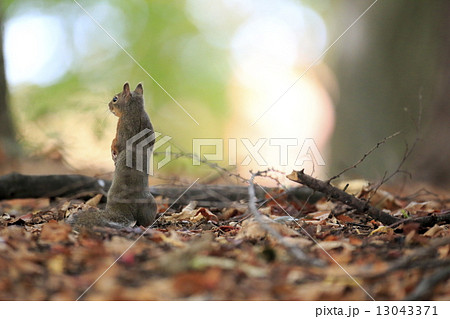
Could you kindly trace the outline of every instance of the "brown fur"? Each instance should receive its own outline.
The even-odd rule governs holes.
[[[126,165],[126,141],[146,128],[153,132],[153,127],[147,114],[144,109],[143,88],[140,82],[133,93],[129,89],[129,84],[125,83],[122,92],[117,94],[109,103],[109,107],[112,113],[119,117],[116,135],[112,142],[111,151],[115,166],[113,181],[108,193],[106,210],[98,212],[87,211],[71,216],[68,221],[75,229],[88,228],[95,226],[103,226],[115,228],[130,227],[135,225],[150,226],[156,218],[157,206],[155,200],[149,190],[148,183],[148,174]],[[136,152],[133,148],[133,155],[136,156]],[[153,140],[150,147],[154,144]]]
[[[116,137],[113,139],[111,147],[111,152],[113,160],[115,161],[119,153],[126,148],[126,141],[146,128],[153,132],[153,127],[147,114],[144,107],[143,90],[142,84],[140,82],[134,91],[130,92],[129,84],[126,82],[123,87],[123,91],[115,95],[109,103],[109,108],[113,114],[119,117],[116,133]],[[154,145],[153,141],[150,146]]]

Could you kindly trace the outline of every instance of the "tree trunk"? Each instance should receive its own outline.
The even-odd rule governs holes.
[[[0,166],[9,158],[17,156],[19,152],[19,146],[16,140],[15,131],[8,103],[8,92],[6,79],[4,58],[3,53],[3,40],[4,26],[3,28],[4,11],[3,6],[0,6]]]
[[[448,59],[450,52],[450,27],[449,22],[450,2],[445,0],[431,1],[379,1],[349,31],[335,46],[331,62],[336,72],[340,89],[340,98],[336,107],[337,121],[332,143],[334,166],[331,172],[337,172],[355,162],[368,150],[384,137],[398,131],[403,133],[387,143],[359,166],[359,170],[348,172],[354,175],[372,179],[381,179],[385,171],[393,171],[399,163],[405,150],[405,141],[410,148],[418,134],[415,125],[418,121],[420,104],[423,108],[422,124],[420,130],[421,140],[406,164],[406,168],[412,175],[438,186],[450,185],[450,166],[448,162],[450,151],[448,144],[450,137],[450,116],[448,92],[450,85],[450,73]],[[347,1],[338,7],[336,26],[332,28],[338,34],[332,34],[330,38],[335,38],[374,1],[367,1]]]
[[[450,98],[449,94],[450,82],[450,66],[449,62],[450,52],[450,2],[447,1],[441,9],[442,18],[443,23],[439,35],[441,41],[438,45],[437,55],[437,59],[441,69],[435,74],[436,78],[435,98],[433,102],[429,124],[415,155],[413,165],[415,170],[414,175],[421,179],[442,187],[450,187],[450,167],[449,163],[450,155],[450,149],[449,145],[450,135]]]

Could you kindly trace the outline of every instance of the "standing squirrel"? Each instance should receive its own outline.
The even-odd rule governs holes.
[[[126,148],[126,141],[147,128],[153,133],[153,127],[147,114],[144,107],[143,91],[143,87],[141,83],[139,83],[134,91],[130,93],[130,88],[128,82],[126,82],[123,87],[123,91],[115,95],[109,103],[109,108],[111,112],[119,118],[117,125],[116,136],[112,141],[111,152],[112,157],[115,162],[119,153]],[[153,147],[154,139],[152,139],[148,147]]]
[[[136,149],[126,150],[126,141],[147,128],[153,133],[153,127],[147,114],[144,109],[143,88],[140,82],[134,91],[130,92],[129,84],[125,82],[122,92],[115,95],[109,104],[109,108],[113,114],[119,117],[116,135],[111,146],[111,154],[116,166],[111,187],[108,191],[106,209],[98,212],[86,211],[69,217],[68,221],[74,228],[78,230],[84,227],[105,226],[114,228],[129,227],[136,225],[149,226],[155,219],[157,211],[157,206],[154,198],[150,192],[148,185],[148,172],[138,170],[134,167],[127,166],[127,152],[133,152],[129,156],[135,159],[137,155],[144,157],[144,163],[147,163],[147,154],[137,154]],[[154,139],[148,144],[152,151]]]

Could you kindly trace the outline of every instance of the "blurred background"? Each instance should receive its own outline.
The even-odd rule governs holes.
[[[450,70],[450,2],[445,0],[391,1],[379,0],[340,38],[343,32],[374,2],[347,0],[258,0],[117,1],[2,0],[0,8],[1,41],[0,74],[0,174],[16,171],[35,174],[80,173],[94,175],[105,175],[114,171],[109,149],[117,121],[106,105],[128,80],[133,88],[139,82],[143,83],[147,110],[157,131],[170,138],[171,152],[192,153],[194,139],[223,139],[223,145],[201,147],[201,154],[213,154],[221,147],[223,159],[214,162],[244,175],[251,169],[273,167],[286,172],[303,168],[319,177],[326,178],[353,164],[379,141],[397,131],[402,132],[379,148],[355,170],[348,172],[347,177],[362,177],[375,180],[396,169],[407,147],[420,139],[405,166],[416,180],[442,187],[450,186],[450,110],[449,106]],[[157,177],[185,179],[204,177],[203,182],[217,182],[217,173],[207,166],[192,166],[192,158],[175,159],[157,171]],[[248,150],[253,148],[262,158],[257,158]],[[320,165],[319,154],[326,164]]]

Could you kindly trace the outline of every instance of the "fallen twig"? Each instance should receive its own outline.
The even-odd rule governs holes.
[[[447,213],[439,214],[434,214],[427,216],[413,218],[403,219],[405,220],[400,220],[390,225],[391,229],[397,227],[402,224],[415,223],[417,223],[421,225],[419,226],[426,227],[431,227],[436,224],[439,223],[450,223],[450,212],[445,212]]]
[[[374,279],[385,276],[391,273],[399,270],[415,268],[426,268],[430,266],[440,267],[444,266],[449,262],[445,260],[438,262],[434,265],[427,265],[430,263],[428,257],[435,259],[436,252],[439,247],[444,246],[450,244],[450,238],[439,238],[431,241],[427,247],[419,248],[412,254],[404,257],[391,264],[389,268],[379,273],[371,274],[362,273],[358,275],[366,278]]]
[[[350,194],[331,185],[326,182],[316,179],[306,174],[302,171],[293,171],[290,175],[286,176],[291,180],[302,184],[316,191],[323,193],[328,197],[334,200],[336,200],[353,208],[357,211],[368,215],[374,219],[379,221],[386,225],[388,225],[393,228],[398,226],[401,224],[414,222],[418,223],[423,227],[429,227],[434,225],[437,223],[450,223],[450,212],[442,214],[433,214],[428,216],[406,219],[400,219],[390,215],[372,206],[366,201],[361,200]]]
[[[256,207],[256,200],[254,184],[254,177],[259,176],[263,173],[258,171],[257,173],[253,173],[248,181],[249,184],[248,188],[249,200],[248,206],[250,211],[260,226],[278,242],[287,249],[290,254],[298,261],[303,264],[306,264],[321,267],[326,265],[320,260],[314,258],[305,254],[302,250],[297,247],[292,245],[286,241],[282,235],[281,235],[264,220],[262,216],[259,212]]]
[[[355,209],[361,213],[367,214],[374,219],[379,221],[386,225],[390,225],[399,221],[399,219],[388,214],[370,205],[366,202],[359,199],[337,188],[326,182],[314,178],[306,174],[302,171],[293,171],[290,175],[286,176],[292,181],[297,182],[323,193],[332,199],[337,200]]]
[[[445,282],[450,276],[450,267],[445,268],[437,270],[430,275],[424,278],[417,286],[415,290],[404,298],[405,301],[409,301],[428,300],[432,296],[434,288],[440,283]]]

